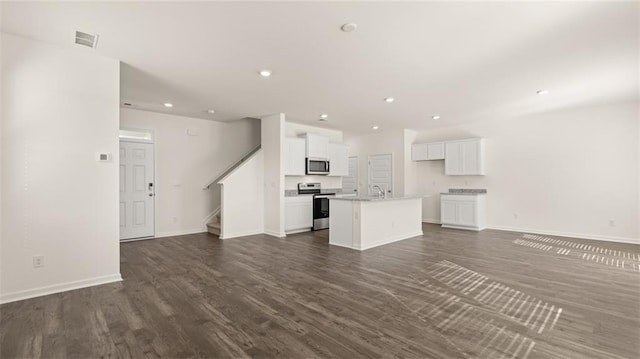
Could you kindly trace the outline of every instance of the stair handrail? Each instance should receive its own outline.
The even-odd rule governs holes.
[[[261,149],[261,144],[259,144],[253,148],[241,158],[237,161],[233,163],[220,173],[211,180],[206,183],[202,188],[204,190],[208,190],[213,184],[217,182],[231,172],[241,164],[251,157],[255,153]]]

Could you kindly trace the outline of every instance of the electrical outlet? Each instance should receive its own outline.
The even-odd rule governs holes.
[[[40,255],[38,256],[34,256],[33,259],[33,267],[36,268],[44,267],[44,256]]]
[[[513,218],[517,220],[518,218],[518,214],[517,213],[513,213]]]
[[[178,222],[177,221],[177,217],[172,217],[173,224],[174,223]]]
[[[611,227],[615,227],[615,221],[614,219],[610,219],[609,222],[609,226]]]

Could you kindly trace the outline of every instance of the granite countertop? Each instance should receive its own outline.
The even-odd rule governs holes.
[[[285,190],[285,197],[309,196],[311,196],[314,194],[298,194],[297,188],[293,190]],[[319,194],[342,194],[342,189],[340,188],[329,188],[327,189],[321,189],[321,193]]]
[[[479,195],[486,195],[488,190],[484,189],[449,189],[449,192],[443,192],[439,194],[444,195],[468,195],[472,196]]]
[[[352,196],[346,197],[339,197],[331,198],[331,200],[355,201],[377,202],[386,201],[404,200],[409,199],[419,199],[424,196],[412,195],[407,195],[405,196],[398,196],[394,197],[394,196],[383,198],[379,198],[376,196],[356,197]]]

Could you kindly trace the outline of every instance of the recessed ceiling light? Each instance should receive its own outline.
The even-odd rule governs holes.
[[[264,69],[266,70],[261,70],[259,73],[260,75],[264,77],[268,77],[271,76],[272,72],[269,70],[268,70]]]
[[[356,30],[357,28],[357,24],[353,23],[346,23],[341,26],[341,30],[344,32],[351,32]]]
[[[324,119],[328,118],[328,114],[322,114],[321,113],[320,118]]]
[[[432,119],[436,120],[440,119],[440,115],[434,115],[433,114]]]
[[[164,103],[163,105],[168,108],[174,107],[173,106],[173,104],[171,103]]]
[[[373,131],[374,130],[378,130],[379,128],[379,126],[372,126]]]
[[[539,90],[535,92],[540,95],[545,95],[549,93],[549,91],[547,90]]]
[[[385,102],[390,103],[394,102],[395,99],[392,97],[388,97],[384,99]]]
[[[215,110],[211,109],[207,110],[207,113],[212,114],[216,113],[215,112]]]

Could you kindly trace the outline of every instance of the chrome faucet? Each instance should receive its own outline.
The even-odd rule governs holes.
[[[386,199],[386,192],[378,185],[373,185],[372,188],[374,188],[378,190],[378,198],[379,200],[382,196],[382,199]]]

